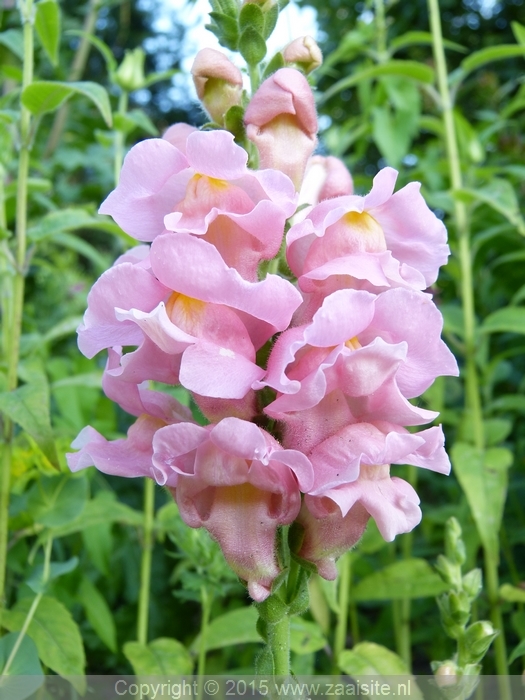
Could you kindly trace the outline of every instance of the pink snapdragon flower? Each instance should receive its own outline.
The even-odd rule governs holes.
[[[422,290],[435,282],[440,267],[446,263],[449,253],[444,225],[429,209],[419,191],[420,183],[411,183],[393,194],[397,173],[393,168],[385,168],[376,175],[371,192],[364,197],[354,195],[325,200],[312,209],[303,220],[293,226],[287,236],[287,261],[293,273],[297,276],[301,290],[315,295],[321,299],[336,289],[343,287],[363,288],[376,291],[399,286]]]
[[[247,167],[248,153],[234,143],[232,135],[225,131],[192,131],[187,135],[184,153],[166,139],[147,139],[133,147],[125,158],[118,187],[106,198],[100,208],[100,213],[111,215],[126,233],[141,241],[151,241],[167,231],[189,233],[202,237],[215,246],[227,264],[235,268],[247,279],[256,281],[259,261],[274,258],[280,247],[286,219],[294,213],[296,206],[296,196],[293,185],[284,174],[276,170],[251,171]]]
[[[153,437],[157,430],[167,425],[191,420],[191,411],[169,395],[147,389],[147,383],[137,384],[125,382],[109,373],[119,363],[119,353],[109,349],[108,361],[103,379],[103,388],[107,396],[130,414],[138,417],[136,422],[128,429],[127,438],[108,441],[91,426],[85,427],[73,442],[72,447],[80,451],[66,455],[69,468],[74,472],[93,465],[103,473],[128,477],[150,477],[162,485],[176,486],[177,474],[160,472],[152,463],[153,449],[152,445]]]
[[[283,449],[272,436],[252,423],[233,418],[226,418],[218,424],[203,427],[185,423],[160,429],[153,439],[154,451],[153,462],[157,469],[164,473],[171,471],[178,474],[175,496],[183,519],[191,527],[205,527],[220,544],[227,561],[240,577],[247,581],[251,597],[258,602],[269,596],[271,584],[279,572],[275,549],[276,527],[293,522],[299,511],[301,502],[300,491],[308,490],[312,486],[313,476],[311,463],[301,452]]]
[[[191,71],[197,94],[212,119],[218,124],[222,126],[224,122],[224,117],[229,108],[240,104],[242,93],[242,75],[239,69],[220,51],[210,48],[204,48],[198,52],[192,66]]]
[[[291,68],[282,68],[265,80],[254,95],[245,112],[246,135],[258,148],[260,167],[277,169],[289,176],[299,192],[307,163],[317,144],[317,118],[313,93],[303,73]]]

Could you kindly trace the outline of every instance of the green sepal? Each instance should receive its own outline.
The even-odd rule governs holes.
[[[268,676],[273,676],[275,673],[275,666],[273,656],[270,648],[267,644],[257,655],[255,659],[255,672],[257,675]]]
[[[264,59],[267,50],[265,41],[259,32],[249,25],[242,33],[239,40],[238,49],[246,62],[250,66],[256,66]]]
[[[265,30],[265,17],[262,10],[256,3],[244,4],[239,15],[239,25],[242,32],[249,27],[253,28],[257,33],[263,35]]]
[[[224,118],[224,126],[234,137],[237,144],[242,145],[246,139],[246,135],[244,121],[244,109],[239,105],[233,105],[226,111]]]
[[[289,526],[283,526],[278,528],[276,538],[276,548],[277,558],[281,569],[288,569],[290,565],[290,561],[289,536]]]
[[[308,581],[310,577],[310,572],[303,568],[301,568],[298,576],[298,580],[295,592],[293,597],[289,602],[289,615],[299,615],[308,610],[310,601],[309,596]]]
[[[312,562],[306,560],[296,554],[293,551],[291,554],[293,560],[297,563],[304,569],[311,574],[314,573],[318,573],[317,566]]]
[[[259,616],[256,625],[256,629],[258,633],[265,642],[268,642],[268,624],[263,618]]]
[[[257,604],[256,605],[260,617],[266,622],[270,624],[275,624],[284,618],[288,612],[288,607],[284,601],[277,596],[271,595],[262,602]]]
[[[462,580],[463,590],[472,602],[477,598],[482,588],[482,574],[481,569],[477,568],[472,570],[463,576]]]
[[[277,52],[272,58],[266,66],[263,73],[263,79],[265,79],[274,73],[285,65],[283,55],[281,52]]]
[[[273,595],[281,586],[287,579],[289,572],[289,568],[284,568],[273,581],[271,585],[271,594]]]

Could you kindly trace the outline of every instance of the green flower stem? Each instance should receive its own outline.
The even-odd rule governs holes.
[[[155,482],[147,477],[144,482],[143,536],[139,594],[137,628],[137,641],[143,645],[147,644],[148,638],[148,631],[149,609],[152,555],[153,543],[154,510],[155,490]]]
[[[83,35],[76,50],[68,77],[68,81],[76,81],[81,79],[85,69],[87,62],[91,45],[89,38],[94,34],[99,10],[101,6],[101,0],[90,0],[88,9],[82,29]],[[52,155],[58,146],[67,120],[69,106],[67,103],[60,108],[55,117],[51,131],[45,148],[44,157],[46,158]]]
[[[404,599],[399,602],[399,654],[406,664],[410,672],[412,668],[411,637],[411,599]],[[403,535],[401,542],[402,555],[404,560],[408,560],[412,557],[413,543],[413,531]],[[409,464],[408,469],[407,480],[415,490],[417,486],[417,468]]]
[[[201,619],[200,640],[198,657],[197,672],[199,679],[199,688],[198,699],[202,698],[202,678],[205,674],[206,664],[207,640],[207,635],[210,617],[211,607],[211,601],[207,590],[205,586],[201,586]]]
[[[378,61],[381,63],[386,61],[388,57],[387,48],[387,39],[386,20],[384,0],[375,0],[374,4],[375,8],[376,41],[376,48]]]
[[[4,326],[4,332],[8,336],[7,349],[7,377],[5,390],[10,391],[16,389],[18,382],[18,367],[24,296],[27,220],[28,180],[31,143],[31,114],[22,104],[20,122],[20,148],[17,183],[15,269],[12,284],[11,310],[8,317],[10,321],[9,326]],[[4,421],[4,442],[1,466],[2,472],[0,476],[0,617],[5,604],[5,587],[8,532],[8,518],[10,483],[13,428],[12,422],[7,417]],[[24,51],[22,91],[33,82],[34,47],[33,42],[33,0],[27,0],[21,6],[21,15],[23,26],[23,45]]]
[[[7,675],[30,625],[39,604],[44,594],[44,590],[36,595],[27,614],[15,644],[11,652],[3,670],[1,675]],[[42,588],[44,589],[49,577],[50,571],[50,561],[52,549],[53,538],[49,537],[45,544],[44,551],[44,561],[42,581]]]
[[[351,573],[351,552],[347,551],[339,560],[339,597],[338,604],[339,610],[334,642],[334,673],[339,673],[339,668],[338,663],[341,652],[345,649],[346,645],[350,595]]]
[[[249,76],[250,80],[251,95],[253,96],[257,90],[260,84],[260,69],[259,65],[248,65]]]
[[[124,155],[125,135],[123,131],[119,130],[115,131],[114,162],[114,170],[115,186],[118,185]],[[125,116],[128,108],[129,93],[123,89],[119,97],[118,112],[119,115]]]
[[[472,427],[475,446],[482,451],[485,447],[484,430],[477,369],[475,357],[476,353],[474,296],[469,224],[465,204],[455,199],[454,211],[458,240],[458,253],[461,272],[461,293],[463,306],[466,371],[466,404]],[[452,189],[457,190],[462,188],[462,173],[454,121],[453,108],[448,83],[438,0],[428,0],[434,55],[442,104],[446,144]],[[499,586],[497,564],[492,554],[485,550],[486,585],[491,609],[491,620],[494,626],[500,633],[495,640],[496,668],[500,679],[500,691],[502,700],[510,699],[510,691],[504,634],[501,613],[498,604],[498,590]]]
[[[268,643],[272,652],[274,663],[274,671],[276,676],[290,676],[290,618],[287,612],[278,622],[268,625]]]

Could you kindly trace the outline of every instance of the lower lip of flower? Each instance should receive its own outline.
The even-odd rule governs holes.
[[[376,219],[366,212],[361,212],[351,211],[343,216],[340,222],[345,227],[345,232],[350,240],[358,240],[360,252],[383,252],[387,250],[387,246],[383,229]]]

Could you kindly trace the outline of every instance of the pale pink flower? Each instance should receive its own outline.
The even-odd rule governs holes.
[[[315,155],[308,160],[306,171],[299,195],[299,206],[303,204],[316,205],[324,200],[346,195],[352,195],[354,190],[352,176],[342,160],[333,156],[325,156]],[[294,216],[294,223],[298,220]],[[305,215],[309,212],[304,209]]]
[[[308,459],[298,451],[282,449],[274,438],[254,424],[234,418],[226,418],[218,424],[204,427],[184,423],[159,430],[154,437],[154,465],[163,473],[176,472],[178,477],[175,495],[182,517],[191,528],[204,526],[219,543],[229,564],[240,577],[247,581],[250,594],[254,600],[262,601],[269,595],[271,584],[279,572],[275,549],[277,526],[291,523],[300,511],[300,490],[309,490],[313,479],[312,468]]]
[[[227,266],[213,245],[188,234],[167,234],[157,238],[152,245],[149,261],[152,270],[145,270],[141,265],[125,262],[110,269],[96,282],[88,297],[88,305],[83,324],[79,329],[79,347],[89,358],[105,347],[130,345],[141,346],[131,359],[124,358],[127,374],[122,378],[130,378],[132,370],[140,375],[140,361],[144,361],[150,369],[153,365],[143,344],[146,337],[158,347],[154,354],[162,360],[163,355],[181,356],[180,369],[176,363],[163,363],[161,372],[170,372],[188,389],[202,396],[223,399],[242,399],[250,392],[252,384],[265,373],[255,362],[255,353],[272,335],[288,326],[293,313],[301,301],[300,294],[289,282],[275,275],[268,275],[262,282],[248,282],[234,269]],[[161,381],[165,380],[156,371],[155,378]]]
[[[300,288],[305,292],[324,296],[341,287],[367,288],[372,291],[401,286],[422,290],[435,282],[439,268],[447,262],[449,251],[446,241],[446,230],[442,222],[431,212],[419,191],[420,183],[411,183],[393,194],[397,172],[391,168],[385,168],[376,175],[371,193],[364,197],[353,195],[326,200],[312,209],[303,220],[292,227],[287,236],[287,259],[291,269],[298,278]]]
[[[283,58],[285,62],[289,67],[301,69],[306,74],[310,73],[322,64],[322,53],[319,47],[313,38],[307,35],[298,38],[294,40],[283,49]]]
[[[258,148],[260,167],[277,169],[289,176],[299,192],[308,159],[314,151],[317,141],[317,118],[313,93],[305,77],[297,70],[290,68],[282,68],[265,80],[254,95],[245,112],[246,135]]]
[[[210,48],[204,48],[197,53],[191,71],[198,97],[213,120],[220,125],[224,125],[224,117],[229,108],[241,103],[243,79],[240,70],[220,51]]]
[[[166,139],[148,139],[134,146],[125,158],[118,186],[101,205],[100,212],[111,215],[126,233],[140,240],[151,241],[168,230],[201,236],[215,245],[228,265],[239,270],[245,278],[255,281],[257,277],[257,266],[261,260],[274,258],[280,247],[286,219],[294,213],[296,206],[296,196],[293,185],[283,173],[271,170],[259,171],[247,170],[247,152],[234,143],[232,134],[224,131],[199,132],[191,130],[186,139],[185,154]]]

